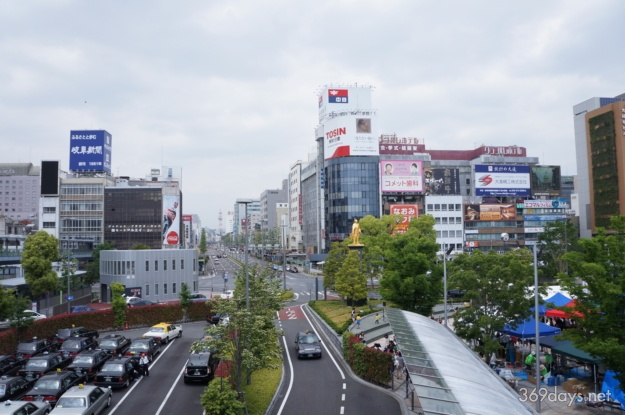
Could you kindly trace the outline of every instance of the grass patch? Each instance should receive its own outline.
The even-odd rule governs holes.
[[[267,410],[277,390],[282,375],[283,367],[279,362],[275,362],[279,365],[274,369],[264,369],[256,371],[251,375],[251,384],[243,386],[249,415],[263,415]]]

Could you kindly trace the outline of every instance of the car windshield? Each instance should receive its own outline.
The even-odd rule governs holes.
[[[188,365],[191,366],[206,366],[208,362],[209,358],[209,354],[201,353],[203,354],[194,354],[190,355]]]
[[[73,361],[74,364],[78,363],[83,364],[92,364],[93,362],[93,357],[91,356],[76,356]]]
[[[71,397],[61,397],[58,401],[56,405],[57,408],[82,408],[86,407],[86,400],[85,398]]]
[[[308,335],[300,337],[300,343],[307,344],[311,344],[318,343],[319,340],[318,340],[317,336],[311,335]]]
[[[130,348],[130,350],[134,351],[137,350],[148,350],[148,344],[145,342],[141,342],[139,343],[133,343]]]
[[[61,350],[77,350],[81,349],[81,341],[77,340],[68,340],[62,343]]]
[[[151,331],[149,332],[162,333],[166,330],[162,327],[153,327],[149,330]]]
[[[57,336],[62,338],[66,338],[71,336],[72,330],[70,329],[59,329],[57,333]]]
[[[35,360],[31,359],[26,363],[25,368],[25,369],[29,370],[30,369],[34,369],[47,368],[48,366],[48,360],[36,359]]]
[[[116,347],[118,343],[118,341],[114,339],[108,340],[105,339],[100,342],[100,346],[109,347]]]
[[[0,396],[4,396],[6,392],[6,384],[0,384]]]
[[[123,372],[123,364],[119,363],[108,363],[103,366],[102,371],[105,372]]]
[[[60,380],[56,379],[39,379],[35,384],[33,388],[35,390],[44,390],[59,389],[60,387]]]
[[[36,343],[21,343],[23,344],[19,344],[17,350],[19,352],[31,352],[36,350]]]

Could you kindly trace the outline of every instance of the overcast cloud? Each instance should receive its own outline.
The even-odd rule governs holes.
[[[199,213],[204,226],[216,228],[219,209],[225,218],[238,196],[258,198],[263,190],[279,188],[293,162],[306,160],[315,147],[314,132],[318,119],[316,92],[324,85],[357,83],[375,86],[372,99],[378,116],[376,133],[423,138],[429,149],[471,149],[482,144],[526,146],[529,155],[538,156],[543,164],[561,164],[563,174],[576,174],[572,106],[594,96],[612,97],[625,92],[623,55],[625,2],[619,0],[583,1],[416,1],[321,0],[153,1],[0,0],[0,162],[31,162],[39,166],[42,160],[61,160],[64,170],[69,168],[69,131],[73,129],[105,129],[113,135],[112,166],[115,174],[144,178],[153,167],[170,166],[182,168],[185,213]]]

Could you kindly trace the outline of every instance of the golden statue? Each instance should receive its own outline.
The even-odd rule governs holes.
[[[361,245],[359,242],[359,237],[362,232],[360,228],[360,226],[358,222],[358,219],[354,219],[354,222],[352,226],[352,231],[350,235],[351,238],[353,242],[352,245]]]

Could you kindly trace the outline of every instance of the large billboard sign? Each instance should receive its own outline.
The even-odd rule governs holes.
[[[460,195],[460,188],[459,169],[455,168],[425,168],[424,173],[425,195]]]
[[[372,134],[372,117],[356,116],[347,115],[332,118],[327,120],[324,125],[324,154],[326,160],[334,158],[352,156],[376,156],[379,154],[378,141]]]
[[[422,161],[418,160],[380,160],[380,172],[381,176],[380,183],[382,192],[388,192],[399,193],[424,192],[423,173],[423,168]]]
[[[332,87],[327,87],[323,88],[317,97],[319,113],[319,120],[321,124],[326,117],[331,118],[338,116],[345,116],[351,114],[374,114],[371,99],[371,86],[341,86],[336,88]]]
[[[112,136],[106,130],[70,130],[70,170],[74,171],[111,172],[111,156]]]
[[[464,204],[464,222],[490,221],[511,221],[516,220],[516,204]]]
[[[177,195],[163,195],[163,230],[162,234],[163,238],[163,245],[179,245],[181,241],[180,232],[180,197]]]
[[[529,165],[475,165],[475,180],[476,196],[530,196],[531,189]]]
[[[418,218],[419,206],[414,204],[391,204],[390,207],[390,215],[403,215],[403,221],[397,225],[393,231],[393,234],[398,233],[404,233],[407,231],[410,220],[414,218]]]
[[[561,193],[561,177],[560,166],[531,166],[531,180],[532,196],[559,196]]]

